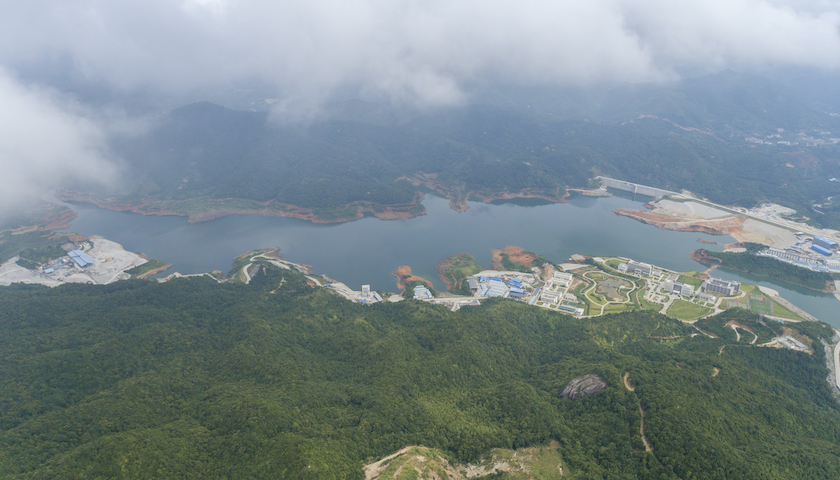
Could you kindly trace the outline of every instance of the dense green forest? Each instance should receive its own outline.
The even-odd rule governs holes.
[[[840,183],[829,180],[840,175],[840,154],[836,145],[810,146],[748,143],[743,138],[789,129],[814,134],[814,127],[840,130],[840,121],[806,106],[781,87],[753,77],[730,74],[710,81],[686,81],[678,87],[646,88],[607,94],[583,113],[572,114],[547,95],[522,100],[544,102],[532,109],[529,105],[474,104],[460,108],[417,112],[404,118],[389,117],[380,106],[357,101],[332,105],[330,113],[302,126],[274,122],[269,112],[235,111],[208,103],[193,104],[171,111],[144,135],[115,139],[112,147],[128,162],[135,185],[125,190],[124,199],[153,198],[161,202],[216,199],[242,199],[247,209],[274,201],[312,209],[323,218],[333,218],[348,205],[399,205],[420,213],[418,189],[408,181],[419,174],[435,175],[434,189],[458,199],[471,190],[484,195],[525,190],[551,197],[563,197],[567,188],[591,187],[591,178],[600,174],[672,190],[689,189],[719,203],[749,206],[768,200],[793,207],[816,224],[840,228],[840,213],[827,198],[840,195]],[[197,208],[194,203],[177,208]]]
[[[834,282],[831,274],[824,272],[818,272],[774,259],[770,257],[758,256],[750,252],[715,252],[701,249],[692,253],[692,257],[706,265],[717,265],[721,267],[748,273],[761,277],[766,277],[804,287],[813,290],[824,291]]]
[[[0,291],[0,477],[9,479],[184,478],[363,478],[361,465],[411,444],[439,448],[457,462],[473,461],[490,449],[545,445],[556,439],[567,472],[580,479],[691,478],[807,479],[840,477],[840,406],[831,395],[820,338],[830,338],[832,330],[818,322],[793,325],[814,344],[814,354],[752,346],[728,337],[713,339],[680,322],[644,311],[581,320],[498,298],[457,312],[411,300],[365,306],[348,302],[322,289],[312,289],[297,272],[269,267],[256,273],[250,284],[218,284],[204,277],[166,282],[130,280],[105,286],[67,285],[56,288],[14,285]],[[571,380],[592,373],[606,380],[607,389],[574,401],[558,395]],[[782,329],[780,324],[762,323],[751,313],[737,310],[706,322],[735,320],[768,338]],[[646,454],[640,433],[640,409],[644,410],[644,431],[654,450]],[[634,391],[625,388],[622,379],[627,372]]]

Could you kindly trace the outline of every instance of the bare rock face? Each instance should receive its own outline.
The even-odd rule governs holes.
[[[568,398],[572,400],[576,400],[588,395],[595,393],[602,390],[607,387],[607,383],[597,375],[591,374],[573,379],[564,389],[560,395],[560,398]]]

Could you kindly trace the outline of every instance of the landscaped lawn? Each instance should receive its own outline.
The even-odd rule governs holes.
[[[682,320],[696,320],[705,315],[713,311],[709,308],[705,307],[682,300],[677,300],[668,308],[666,315]]]

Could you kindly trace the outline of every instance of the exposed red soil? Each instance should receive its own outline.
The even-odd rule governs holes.
[[[814,156],[801,152],[787,152],[783,154],[786,155],[792,159],[796,160],[797,165],[804,168],[812,168],[816,160]]]
[[[738,243],[726,244],[724,245],[725,249],[745,248],[747,246],[742,242],[736,242]]]
[[[740,216],[740,217],[704,220],[687,220],[674,216],[639,210],[614,209],[614,213],[632,218],[646,224],[652,225],[664,230],[685,231],[692,231],[720,235],[726,235],[739,234],[743,233],[742,227],[747,217]]]
[[[700,263],[708,266],[715,265],[719,265],[720,261],[716,258],[708,256],[706,250],[701,249],[690,252],[690,258]]]
[[[508,254],[511,261],[521,263],[527,267],[531,267],[533,263],[536,259],[536,255],[530,253],[526,253],[523,248],[516,246],[509,246],[492,251],[492,268],[498,270],[504,270],[501,253]]]
[[[700,238],[696,241],[703,244],[709,244],[720,245],[720,243],[715,241],[712,241]]]
[[[69,208],[54,204],[45,204],[40,207],[41,213],[35,215],[37,218],[30,220],[34,223],[9,230],[11,234],[18,235],[33,232],[59,230],[66,229],[70,227],[69,223],[77,217],[77,213]]]
[[[412,275],[410,266],[400,266],[392,273],[396,278],[396,285],[400,290],[405,291],[408,283],[415,282],[422,282],[427,285],[428,288],[433,288],[432,283],[418,276]]]

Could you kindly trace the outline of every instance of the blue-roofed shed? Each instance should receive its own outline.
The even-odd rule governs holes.
[[[68,255],[79,267],[83,268],[94,263],[94,261],[86,254],[80,250],[74,250],[70,252],[69,251]]]
[[[814,251],[826,256],[830,256],[832,255],[832,251],[819,245],[814,244],[811,248]]]
[[[830,249],[834,249],[838,248],[838,243],[832,240],[822,236],[816,235],[814,238],[813,243],[824,248]]]

